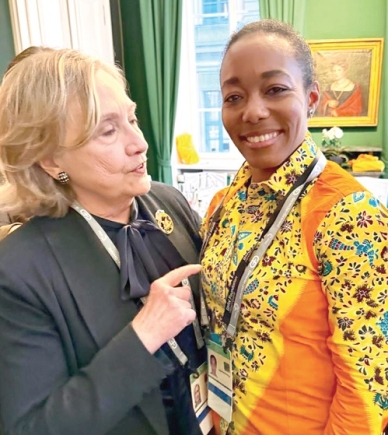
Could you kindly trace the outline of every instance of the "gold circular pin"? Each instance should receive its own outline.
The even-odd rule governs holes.
[[[157,210],[155,214],[155,219],[158,225],[162,231],[166,234],[170,234],[173,232],[174,228],[174,224],[172,218],[163,210]]]

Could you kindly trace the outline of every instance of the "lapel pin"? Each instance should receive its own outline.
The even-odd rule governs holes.
[[[156,222],[161,230],[166,234],[170,234],[173,232],[174,228],[174,224],[172,218],[163,210],[157,210],[155,214],[155,218]]]

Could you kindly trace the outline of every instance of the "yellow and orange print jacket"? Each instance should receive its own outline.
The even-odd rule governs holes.
[[[329,161],[319,179],[310,186],[303,197],[293,208],[260,263],[250,277],[245,290],[236,336],[232,345],[234,398],[232,423],[228,426],[222,419],[216,418],[217,433],[232,435],[380,435],[388,420],[388,211],[349,174]],[[305,141],[282,166],[265,182],[250,185],[250,170],[247,164],[242,167],[229,189],[214,198],[203,224],[203,237],[209,229],[209,218],[221,197],[225,195],[220,223],[211,237],[203,258],[203,286],[210,315],[212,330],[225,338],[222,320],[231,279],[243,255],[254,245],[275,209],[277,201],[286,194],[296,179],[313,160],[318,149],[308,134]]]

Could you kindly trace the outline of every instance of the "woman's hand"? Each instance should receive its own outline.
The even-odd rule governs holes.
[[[197,273],[201,271],[201,266],[197,264],[180,267],[170,272],[152,283],[149,295],[144,306],[132,322],[132,326],[139,338],[147,349],[152,354],[170,339],[174,337],[186,327],[194,321],[196,314],[190,303],[191,291],[189,287],[175,287],[185,278]]]

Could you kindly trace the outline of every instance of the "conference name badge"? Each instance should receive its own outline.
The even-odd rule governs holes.
[[[232,419],[233,399],[233,390],[232,363],[230,350],[226,350],[220,345],[211,339],[207,342],[208,358],[208,403],[210,408],[212,409],[226,421],[230,423]]]
[[[213,422],[211,409],[208,405],[207,382],[207,363],[205,362],[197,369],[196,373],[191,374],[190,376],[191,394],[192,398],[193,408],[201,430],[203,435],[207,435],[213,427]]]

